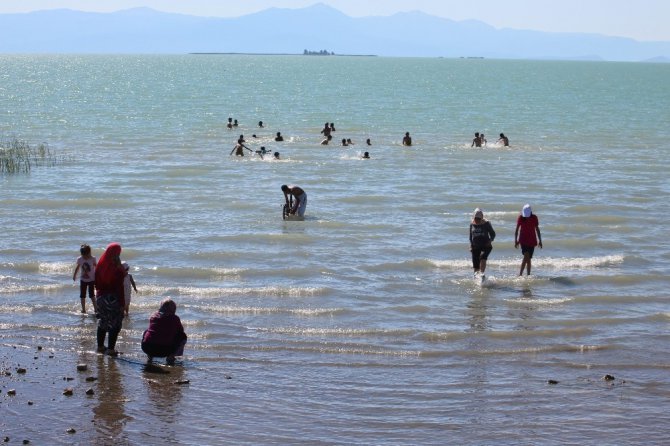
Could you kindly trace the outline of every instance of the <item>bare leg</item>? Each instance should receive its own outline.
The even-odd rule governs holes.
[[[526,263],[527,275],[530,275],[531,271],[531,259],[529,255],[528,254],[528,258]]]
[[[523,272],[527,265],[528,261],[528,255],[524,253],[520,269],[519,277],[523,275]]]
[[[81,301],[81,313],[86,313],[86,309],[85,302],[86,302],[85,298],[82,298]]]
[[[483,275],[484,274],[486,267],[487,260],[485,259],[481,259],[480,262],[480,271]]]

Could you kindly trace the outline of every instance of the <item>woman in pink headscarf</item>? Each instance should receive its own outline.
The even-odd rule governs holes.
[[[124,278],[127,273],[123,267],[120,259],[121,245],[117,243],[110,243],[100,258],[96,271],[95,283],[97,307],[99,318],[97,332],[97,352],[105,352],[112,356],[116,356],[115,346],[122,324],[124,303]],[[108,345],[106,349],[104,345],[105,337],[109,332]]]

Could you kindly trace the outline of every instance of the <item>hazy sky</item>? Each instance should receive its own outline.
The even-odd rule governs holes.
[[[163,11],[203,16],[234,17],[260,11],[270,7],[299,8],[319,2],[327,4],[353,17],[376,15],[390,15],[396,12],[418,10],[434,15],[456,20],[477,19],[499,28],[509,28],[564,32],[589,32],[608,35],[630,37],[639,40],[659,40],[670,41],[670,0],[0,0],[0,13],[27,12],[37,10],[64,8],[86,11],[107,12],[135,7],[144,6]]]

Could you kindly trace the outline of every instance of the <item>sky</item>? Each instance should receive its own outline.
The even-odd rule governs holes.
[[[260,11],[272,7],[296,9],[323,2],[351,17],[376,16],[387,16],[399,12],[420,11],[433,15],[454,20],[476,19],[498,28],[509,28],[556,32],[582,32],[633,38],[642,41],[670,41],[670,0],[665,0],[0,0],[0,13],[18,13],[63,8],[94,12],[110,12],[137,7],[147,7],[161,11],[209,17],[236,17]]]

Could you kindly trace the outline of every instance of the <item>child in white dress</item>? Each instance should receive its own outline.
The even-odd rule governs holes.
[[[122,265],[124,269],[128,272],[124,279],[124,291],[125,307],[124,309],[125,317],[127,317],[129,313],[129,309],[131,298],[131,293],[133,288],[136,294],[138,292],[137,288],[134,280],[132,276],[129,272],[129,265],[125,261]]]

